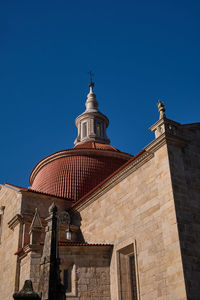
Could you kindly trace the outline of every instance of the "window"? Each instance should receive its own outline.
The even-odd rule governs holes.
[[[103,126],[102,128],[103,124],[102,123],[95,120],[94,129],[95,134],[100,137],[100,136],[104,135],[102,134],[103,132]]]
[[[64,269],[63,272],[63,282],[65,290],[65,292],[69,292],[68,293],[72,291],[72,284],[71,279],[72,275],[71,277],[72,269],[72,264],[68,269]]]
[[[101,123],[97,122],[97,136],[101,136]]]
[[[87,124],[85,121],[82,126],[83,133],[82,137],[86,137],[87,135]]]
[[[119,284],[120,300],[138,300],[137,283],[136,268],[136,264],[134,250],[134,245],[132,244],[128,246],[123,248],[118,251],[118,258],[119,278]]]
[[[64,287],[66,296],[77,296],[76,279],[76,267],[74,263],[63,263],[65,264],[61,265],[61,281]]]

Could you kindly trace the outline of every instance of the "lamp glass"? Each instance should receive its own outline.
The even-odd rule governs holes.
[[[69,227],[66,231],[66,238],[67,240],[71,240],[72,236],[72,233]]]

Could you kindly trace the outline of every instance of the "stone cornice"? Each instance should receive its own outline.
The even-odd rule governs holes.
[[[78,122],[85,119],[90,118],[91,118],[92,115],[94,118],[98,118],[104,120],[106,123],[106,127],[108,127],[109,123],[109,121],[107,117],[105,115],[98,111],[99,112],[85,112],[80,115],[76,118],[75,123],[76,127],[78,126]]]
[[[23,248],[25,254],[29,253],[30,252],[41,252],[43,248],[43,246],[41,245],[32,245],[30,244],[26,246]]]
[[[19,214],[17,214],[8,222],[8,226],[11,230],[15,230],[14,229],[19,223],[23,224],[23,216]]]
[[[162,118],[160,119],[149,128],[151,131],[155,131],[157,127],[163,124],[163,123],[167,123],[167,122],[174,125],[175,126],[180,126],[181,124],[172,120],[166,118]]]
[[[156,139],[148,145],[145,148],[146,151],[154,152],[156,151],[164,145],[166,144],[170,144],[175,145],[182,148],[188,145],[188,141],[180,137],[169,134],[164,132],[162,135],[161,135]]]
[[[18,257],[20,258],[20,260],[22,259],[28,255],[28,253],[33,252],[42,254],[40,253],[42,253],[43,245],[29,245],[31,244],[27,245],[23,248],[20,249],[14,254],[19,256]]]

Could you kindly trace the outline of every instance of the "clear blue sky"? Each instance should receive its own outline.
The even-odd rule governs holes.
[[[84,111],[89,79],[87,72],[92,69],[95,74],[95,88],[100,110],[110,118],[108,133],[112,145],[125,152],[135,154],[147,145],[155,137],[148,129],[158,118],[156,103],[159,98],[165,101],[167,117],[182,123],[200,122],[200,1],[148,1],[106,0],[96,1],[82,0],[74,1],[2,0],[0,6],[0,130],[0,181],[28,187],[29,174],[36,163],[44,157],[56,151],[72,147],[76,137],[75,118]]]

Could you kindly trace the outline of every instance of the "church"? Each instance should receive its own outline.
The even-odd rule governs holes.
[[[106,131],[109,124],[108,118],[98,110],[98,104],[94,90],[94,83],[90,81],[86,104],[86,110],[76,118],[77,136],[72,149],[63,150],[52,154],[39,161],[30,174],[30,187],[26,188],[7,183],[0,185],[0,300],[23,299],[24,284],[29,283],[29,288],[33,290],[33,299],[50,300],[64,299],[71,300],[171,300],[200,299],[200,129],[200,123],[188,124],[181,124],[166,117],[164,103],[158,102],[159,120],[149,128],[156,137],[135,156],[123,152],[111,146]]]

